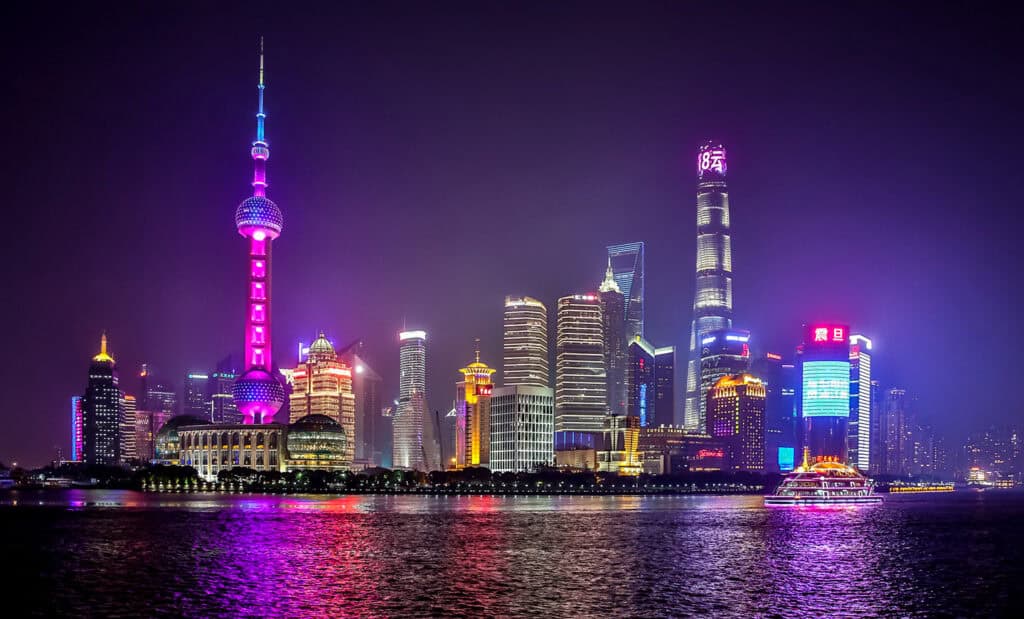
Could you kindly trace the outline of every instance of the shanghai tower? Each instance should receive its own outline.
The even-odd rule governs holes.
[[[233,398],[245,424],[273,423],[274,416],[284,403],[284,390],[282,384],[272,373],[270,305],[271,295],[271,244],[280,234],[283,227],[283,216],[278,206],[266,196],[266,162],[269,157],[269,146],[265,140],[263,99],[264,91],[262,38],[258,89],[259,97],[256,138],[251,147],[251,155],[254,161],[253,195],[242,202],[236,209],[235,218],[236,230],[248,241],[247,272],[244,373],[236,379],[232,389]]]
[[[699,373],[701,348],[700,343],[704,333],[732,327],[732,272],[729,206],[726,182],[727,164],[725,148],[720,144],[708,141],[699,149],[697,159],[697,227],[696,282],[686,379],[686,391],[684,425],[687,429],[706,432],[706,420],[701,418],[700,399],[706,396],[700,389]]]

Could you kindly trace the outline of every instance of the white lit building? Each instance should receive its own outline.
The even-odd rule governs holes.
[[[551,388],[528,385],[513,385],[493,389],[490,404],[490,469],[494,472],[509,472],[530,471],[538,464],[551,465],[554,461],[553,433],[554,429],[554,395]]]

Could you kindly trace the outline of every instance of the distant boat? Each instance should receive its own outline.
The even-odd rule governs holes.
[[[873,483],[856,469],[838,461],[828,460],[809,465],[805,456],[805,463],[787,475],[774,494],[764,497],[764,505],[774,507],[852,505],[878,504],[882,502],[882,496],[873,493]]]
[[[84,488],[88,488],[95,487],[99,485],[99,480],[95,478],[93,478],[86,480],[75,480],[70,483],[72,487]]]

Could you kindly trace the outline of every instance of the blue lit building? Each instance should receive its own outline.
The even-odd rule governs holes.
[[[636,336],[644,336],[644,242],[635,242],[609,246],[607,248],[609,262],[614,280],[625,299],[625,328],[627,341],[631,341]]]
[[[707,433],[707,399],[709,391],[721,378],[745,373],[749,370],[750,358],[749,344],[750,332],[745,330],[731,329],[721,329],[705,332],[699,341],[698,388],[699,401],[698,430]]]
[[[757,357],[751,364],[751,373],[764,381],[766,388],[765,425],[765,458],[766,470],[773,472],[789,472],[799,461],[797,427],[797,405],[796,396],[799,378],[795,363],[777,353],[769,352]]]
[[[804,344],[798,350],[800,373],[800,415],[802,422],[802,447],[808,451],[812,462],[824,459],[833,459],[846,463],[848,450],[848,422],[850,411],[850,387],[849,330],[846,325],[818,324],[806,328]]]

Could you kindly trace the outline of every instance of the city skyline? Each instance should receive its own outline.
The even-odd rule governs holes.
[[[751,331],[753,349],[791,354],[803,322],[834,319],[870,335],[875,343],[873,376],[922,396],[921,408],[935,417],[937,426],[968,431],[967,422],[1006,423],[1019,412],[1012,402],[968,400],[935,376],[969,371],[965,361],[945,355],[952,334],[986,311],[1001,333],[1000,303],[1007,306],[1017,291],[993,287],[978,309],[962,302],[982,287],[975,270],[1006,254],[1010,273],[1021,257],[988,223],[964,223],[968,210],[953,207],[974,191],[966,171],[982,169],[969,157],[992,144],[957,134],[949,141],[968,146],[943,155],[900,147],[881,153],[877,139],[840,138],[849,128],[828,126],[794,136],[756,130],[758,122],[671,94],[652,120],[636,118],[622,131],[628,150],[606,135],[603,121],[617,116],[616,106],[598,102],[565,135],[581,134],[568,150],[553,148],[558,159],[599,143],[601,148],[557,173],[544,175],[522,158],[536,151],[515,140],[512,131],[530,123],[482,114],[440,120],[467,128],[452,145],[431,137],[413,146],[442,164],[438,180],[417,176],[399,150],[401,131],[393,130],[376,143],[354,122],[328,117],[323,107],[342,86],[304,68],[318,47],[281,32],[268,32],[269,72],[274,81],[275,194],[289,207],[289,233],[275,249],[275,342],[281,367],[293,366],[292,345],[320,325],[336,340],[363,339],[385,382],[383,402],[397,394],[394,334],[406,319],[432,333],[428,393],[447,394],[468,336],[480,336],[485,359],[501,360],[501,306],[505,295],[530,295],[553,308],[557,299],[601,280],[606,246],[628,240],[645,241],[645,322],[651,341],[678,347],[677,373],[683,362],[692,298],[694,147],[705,139],[721,140],[738,163],[729,181],[735,212],[736,324]],[[246,161],[236,153],[240,140],[251,140],[251,61],[257,29],[239,29],[222,42],[205,29],[177,67],[161,56],[96,68],[104,97],[120,96],[125,85],[143,91],[134,114],[117,121],[86,102],[86,111],[98,118],[73,135],[29,148],[23,142],[36,123],[15,130],[15,146],[62,168],[75,187],[83,186],[83,170],[98,180],[82,198],[90,209],[105,205],[96,221],[75,214],[42,230],[40,215],[67,201],[57,189],[42,190],[34,171],[14,183],[15,195],[32,205],[25,237],[4,250],[28,256],[84,254],[100,237],[110,253],[110,269],[70,259],[82,283],[64,266],[45,257],[46,276],[28,269],[14,278],[15,292],[31,306],[22,331],[59,338],[57,378],[40,389],[29,376],[30,404],[12,400],[9,410],[28,411],[23,429],[0,439],[0,461],[46,462],[68,441],[52,439],[56,428],[66,428],[68,397],[82,393],[82,361],[95,352],[96,337],[104,328],[115,343],[124,392],[142,397],[135,384],[139,364],[152,361],[178,388],[188,368],[207,368],[236,349],[243,304],[237,244],[225,243],[226,205],[234,204]],[[440,198],[454,190],[459,208],[481,198],[496,218],[489,228],[511,239],[544,222],[532,259],[510,263],[497,254],[470,266],[469,280],[486,281],[484,290],[442,276],[460,262],[443,230],[459,220]],[[489,183],[515,191],[500,198],[469,181],[481,168],[459,157],[459,146],[476,145],[468,130],[484,128],[500,135],[489,156],[514,164],[538,189],[525,192],[511,176],[484,174]],[[370,81],[369,88],[345,92],[344,109],[372,132],[386,125],[372,108],[405,86]],[[172,84],[209,62],[196,78],[212,88],[202,95],[203,114],[178,99]],[[139,141],[144,154],[172,150],[176,176],[191,179],[164,197],[163,164],[136,155]],[[858,243],[867,232],[875,269],[854,265],[841,246],[853,229]],[[37,284],[69,281],[61,296],[88,299],[69,322],[54,319],[65,304]],[[99,163],[65,167],[57,150],[80,151],[78,140],[87,140]],[[90,39],[59,73],[110,51],[107,43]],[[313,140],[319,128],[351,135],[340,155],[323,158],[334,145]],[[944,248],[963,228],[989,243],[968,244],[946,259]],[[354,42],[328,49],[336,62],[355,63]],[[423,194],[418,202],[384,181],[397,175]],[[175,108],[174,139],[154,122],[167,107]],[[26,105],[31,79],[18,74],[14,109]],[[400,106],[396,112],[407,130],[429,117]],[[920,99],[897,89],[896,111],[907,115]],[[148,59],[175,78],[150,82],[142,68]],[[334,267],[345,277],[326,291],[315,280]],[[480,66],[465,66],[476,86],[492,83]],[[997,149],[985,166],[999,170],[1011,160]],[[183,244],[191,249],[176,265],[163,261]],[[935,170],[957,170],[956,183],[936,178]],[[898,183],[876,171],[886,167],[903,171]],[[925,206],[953,216],[917,218]],[[641,163],[624,152],[649,144]],[[654,188],[638,200],[630,188],[637,183]],[[792,204],[796,190],[809,190],[808,204]],[[44,101],[58,128],[67,121]],[[901,227],[914,233],[902,239],[888,229]],[[110,225],[114,236],[97,235],[98,225]],[[302,146],[313,141],[313,153],[300,158]],[[649,225],[627,228],[641,214]],[[519,84],[541,79],[532,75],[519,75]],[[100,124],[113,135],[97,140]],[[393,80],[407,79],[410,72],[394,71]],[[399,53],[407,68],[417,61]],[[617,105],[643,108],[622,98]],[[920,142],[943,139],[939,131]],[[597,84],[585,75],[577,85]],[[296,112],[312,105],[311,117]],[[309,266],[328,259],[319,272]],[[484,90],[482,101],[497,105]]]

